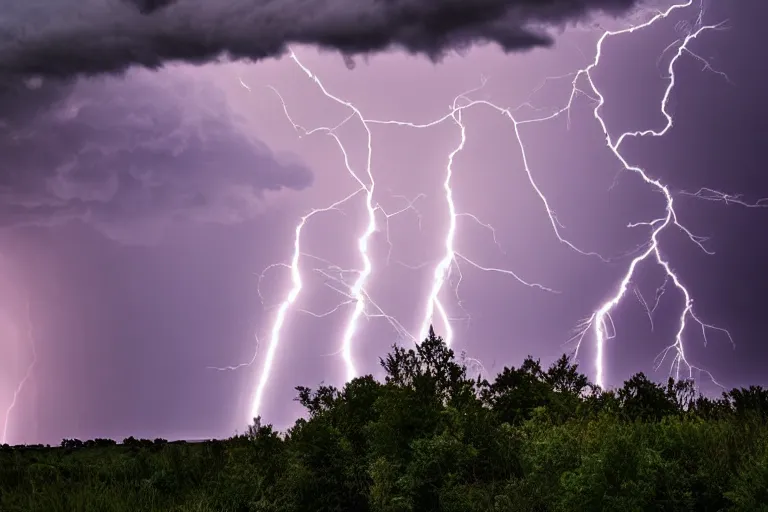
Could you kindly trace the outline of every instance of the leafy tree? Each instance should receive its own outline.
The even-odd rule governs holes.
[[[630,420],[657,421],[666,416],[677,414],[679,411],[677,403],[669,388],[665,388],[649,380],[644,373],[639,373],[624,382],[624,386],[618,390],[617,397],[622,416]]]
[[[545,381],[545,375],[541,368],[539,361],[528,356],[519,369],[505,367],[492,383],[485,385],[481,392],[482,399],[496,414],[500,421],[516,425],[530,418],[536,408],[546,406],[551,399],[552,389]]]
[[[418,393],[428,399],[437,398],[443,403],[464,397],[473,383],[467,377],[466,368],[456,362],[454,352],[446,346],[442,338],[436,335],[431,325],[427,338],[414,349],[406,350],[397,346],[393,346],[393,353],[380,361],[386,372],[385,383],[413,389]]]
[[[725,400],[730,404],[736,414],[741,416],[752,415],[764,418],[768,418],[768,391],[759,386],[750,386],[747,388],[734,389],[723,395]]]

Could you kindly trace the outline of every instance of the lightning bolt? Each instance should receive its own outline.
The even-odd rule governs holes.
[[[631,289],[649,317],[653,330],[653,315],[670,282],[681,294],[683,302],[674,339],[655,359],[657,370],[672,352],[670,374],[679,380],[683,371],[693,380],[694,370],[706,374],[715,384],[720,385],[709,372],[693,365],[686,356],[684,337],[690,322],[698,325],[707,344],[707,331],[719,332],[734,344],[729,331],[702,321],[694,312],[691,294],[662,252],[659,236],[667,230],[678,229],[707,254],[713,253],[705,247],[706,238],[695,235],[678,221],[673,198],[679,195],[753,208],[768,207],[768,198],[751,203],[740,196],[704,187],[694,192],[681,191],[674,194],[663,182],[627,160],[620,149],[624,141],[631,138],[662,137],[673,127],[673,117],[668,111],[669,98],[676,84],[675,65],[685,54],[702,63],[705,70],[730,79],[689,48],[689,44],[705,32],[725,29],[725,22],[707,25],[703,23],[703,6],[694,24],[677,26],[688,34],[666,48],[662,54],[674,50],[667,69],[668,84],[659,105],[665,121],[663,127],[612,134],[601,114],[606,99],[592,79],[592,73],[600,65],[604,44],[612,38],[631,35],[669,17],[672,13],[692,6],[695,0],[686,0],[658,12],[645,22],[620,30],[604,31],[597,41],[593,60],[585,67],[569,74],[544,80],[572,79],[570,93],[564,106],[537,117],[522,118],[517,112],[524,107],[536,113],[542,110],[526,102],[515,108],[505,108],[486,100],[474,100],[469,97],[486,84],[483,78],[480,86],[456,96],[446,115],[428,122],[369,119],[354,105],[329,92],[318,77],[291,50],[290,58],[327,98],[347,108],[351,113],[336,126],[307,130],[293,120],[280,93],[270,87],[280,100],[286,117],[300,136],[324,133],[332,137],[342,152],[347,173],[360,185],[358,189],[327,207],[314,210],[301,218],[295,230],[293,256],[289,264],[277,264],[267,268],[286,268],[290,270],[292,286],[278,307],[271,329],[267,350],[251,407],[252,418],[258,416],[288,313],[302,289],[302,278],[299,268],[300,256],[319,259],[301,251],[300,240],[306,224],[313,216],[335,210],[359,195],[364,195],[368,223],[358,239],[358,250],[363,269],[342,269],[325,260],[326,269],[315,268],[326,280],[327,284],[345,299],[327,311],[319,313],[298,310],[320,318],[339,312],[347,305],[354,306],[343,333],[339,350],[345,363],[347,381],[358,375],[352,355],[353,342],[361,318],[385,318],[403,338],[416,342],[423,338],[437,313],[442,323],[449,345],[454,337],[450,318],[441,298],[446,283],[455,271],[458,277],[454,290],[458,305],[463,309],[458,291],[462,278],[460,262],[478,270],[510,276],[524,286],[558,294],[555,289],[523,278],[511,270],[491,267],[476,262],[456,250],[457,218],[466,217],[492,232],[494,242],[499,246],[494,228],[470,213],[458,211],[452,187],[456,159],[467,142],[467,129],[461,114],[469,108],[484,107],[497,111],[511,121],[512,137],[520,149],[522,169],[548,217],[553,234],[559,242],[578,254],[608,262],[630,258],[625,271],[611,296],[588,317],[578,324],[569,342],[575,342],[574,357],[578,358],[584,340],[591,334],[596,342],[595,381],[601,387],[605,386],[605,343],[617,335],[611,314]],[[371,163],[373,147],[372,125],[393,125],[414,129],[427,129],[444,122],[452,122],[459,130],[459,142],[448,154],[443,189],[447,211],[447,230],[443,243],[444,253],[435,266],[418,337],[414,337],[394,318],[381,310],[364,287],[374,271],[368,249],[372,235],[377,231],[376,213],[384,211],[375,201],[375,181]],[[580,96],[594,104],[593,117],[602,130],[607,148],[626,171],[637,174],[647,186],[661,193],[665,200],[664,213],[655,219],[629,224],[627,228],[645,228],[650,232],[647,241],[630,253],[609,258],[578,246],[564,235],[564,229],[546,195],[538,185],[529,161],[522,130],[528,125],[543,123],[565,117],[569,127],[571,108]],[[347,152],[335,131],[353,119],[359,121],[367,135],[367,156],[363,180],[351,167]],[[643,298],[634,282],[638,265],[651,260],[665,271],[665,281],[658,289],[652,306]],[[464,358],[482,370],[482,363],[463,354]],[[390,215],[385,213],[390,263],[389,221]],[[411,203],[399,213],[416,208]],[[250,92],[251,88],[240,79],[240,84]],[[368,313],[367,306],[377,312]]]
[[[457,214],[453,196],[453,192],[451,184],[453,173],[453,164],[455,156],[464,148],[466,141],[466,128],[461,119],[462,111],[456,111],[456,98],[453,104],[453,112],[451,117],[459,127],[461,136],[458,146],[449,154],[446,175],[443,185],[449,216],[449,227],[444,241],[445,253],[434,271],[433,284],[427,302],[427,309],[420,330],[420,339],[424,339],[427,335],[430,326],[433,320],[434,310],[437,309],[440,315],[445,333],[445,340],[448,345],[452,344],[453,333],[446,311],[438,296],[453,264],[455,260],[454,240],[455,240]]]
[[[670,372],[679,381],[681,368],[687,368],[688,378],[692,379],[694,370],[704,371],[691,364],[686,357],[683,336],[689,319],[698,323],[706,339],[706,330],[717,330],[725,334],[733,345],[733,339],[727,330],[702,322],[693,312],[693,301],[689,291],[661,253],[659,237],[663,231],[673,226],[682,231],[691,241],[708,254],[713,254],[703,246],[704,239],[693,234],[678,221],[672,194],[667,186],[657,179],[652,178],[645,170],[629,163],[620,150],[622,143],[629,138],[652,136],[661,138],[673,127],[673,119],[667,109],[670,96],[676,83],[675,64],[686,51],[700,60],[704,60],[688,49],[688,44],[706,31],[720,29],[725,24],[705,25],[701,23],[702,10],[697,21],[697,28],[679,41],[676,53],[670,60],[668,67],[668,85],[661,101],[660,109],[666,121],[661,129],[650,129],[626,132],[616,137],[610,134],[605,121],[599,114],[606,100],[594,83],[591,73],[600,63],[604,43],[608,38],[629,34],[648,27],[667,17],[676,10],[691,6],[694,0],[676,4],[659,13],[643,24],[616,31],[606,31],[598,40],[594,60],[586,67],[578,71],[573,80],[573,92],[566,108],[570,109],[577,90],[577,81],[582,77],[586,78],[591,90],[598,98],[593,113],[603,132],[607,146],[625,170],[633,172],[640,176],[644,182],[662,193],[666,201],[665,216],[650,221],[631,224],[627,227],[645,226],[651,229],[650,239],[644,251],[632,259],[614,295],[600,306],[585,325],[586,329],[593,329],[596,342],[595,366],[596,370],[595,383],[604,387],[604,342],[616,336],[611,312],[625,296],[639,264],[651,258],[664,269],[666,276],[683,295],[684,304],[678,320],[678,328],[673,343],[664,349],[656,360],[657,368],[661,365],[669,352],[674,351]],[[709,189],[703,189],[694,195],[698,197],[727,198],[731,196]],[[703,190],[712,192],[713,196],[705,196]],[[577,345],[576,355],[581,344],[582,337]],[[705,371],[715,383],[720,385],[709,373]],[[712,67],[704,61],[708,70]]]
[[[345,305],[353,304],[354,308],[343,333],[340,351],[345,364],[347,381],[358,376],[351,352],[353,338],[362,316],[386,318],[400,335],[414,341],[418,340],[396,320],[383,312],[364,289],[365,284],[373,269],[368,250],[370,238],[377,229],[376,212],[384,209],[374,203],[375,180],[371,164],[373,147],[370,124],[391,124],[386,121],[367,119],[356,106],[330,93],[319,78],[301,62],[295,53],[291,52],[290,57],[303,72],[318,86],[325,96],[351,110],[352,114],[334,127],[325,126],[309,130],[296,123],[289,114],[285,101],[275,88],[269,87],[278,97],[287,118],[297,132],[306,135],[322,132],[332,136],[342,152],[347,172],[356,180],[360,187],[352,193],[329,207],[312,211],[309,215],[302,217],[295,231],[294,244],[294,256],[290,265],[293,286],[279,307],[272,329],[265,362],[258,382],[251,410],[251,417],[257,417],[260,412],[264,390],[268,382],[287,312],[296,299],[303,285],[299,269],[300,241],[302,231],[307,221],[312,215],[336,209],[359,194],[364,194],[368,222],[365,230],[358,239],[358,250],[363,263],[363,270],[355,271],[358,276],[347,292],[334,288],[340,293],[346,296],[347,300],[328,311],[320,314],[310,313],[317,317],[323,317],[338,311]],[[461,120],[462,109],[458,105],[459,100],[480,88],[476,88],[456,97],[451,108],[450,118],[460,127],[461,138],[457,147],[449,154],[444,189],[449,212],[449,227],[444,246],[446,252],[435,269],[433,283],[421,332],[427,331],[435,309],[437,309],[449,334],[446,338],[449,344],[452,337],[450,319],[438,296],[450,272],[450,268],[460,258],[478,269],[509,274],[525,285],[545,290],[554,291],[542,285],[524,280],[513,272],[507,270],[485,267],[454,251],[454,243],[457,217],[465,215],[492,231],[496,243],[495,232],[491,226],[482,222],[473,214],[457,212],[452,194],[451,182],[454,158],[463,148],[466,141],[466,128]],[[349,163],[348,154],[336,131],[353,118],[357,118],[365,129],[367,138],[367,153],[365,174],[367,178],[367,183],[360,179]],[[413,208],[413,203],[393,214],[384,213],[387,220],[387,240],[390,246],[388,231],[388,220],[394,215]],[[378,316],[366,314],[366,303],[372,304],[379,312]],[[250,92],[250,88],[240,79],[242,86]],[[216,369],[235,369],[241,365]],[[413,127],[418,126],[410,123],[400,123]],[[334,280],[343,283],[343,279]]]
[[[2,435],[0,439],[0,444],[7,444],[8,436],[8,432],[12,413],[16,406],[19,398],[26,384],[30,378],[37,361],[37,354],[33,326],[31,316],[31,304],[28,299],[26,307],[27,333],[27,338],[32,351],[32,359],[26,368],[24,376],[19,382],[13,394],[11,402],[5,412]]]
[[[334,139],[342,153],[346,170],[358,186],[353,192],[325,207],[314,209],[300,219],[294,231],[294,249],[290,264],[279,263],[269,266],[259,277],[260,283],[265,272],[274,268],[286,268],[290,270],[292,287],[279,306],[271,330],[265,358],[251,406],[251,417],[259,417],[265,389],[269,381],[275,357],[281,341],[282,332],[289,310],[299,296],[303,286],[300,263],[302,257],[318,260],[322,259],[301,251],[301,238],[307,222],[317,215],[334,211],[342,213],[342,206],[359,196],[364,195],[368,221],[365,229],[358,239],[358,250],[364,265],[361,270],[343,269],[323,260],[328,265],[326,269],[314,269],[327,279],[326,285],[344,296],[345,300],[330,310],[322,313],[303,310],[298,311],[320,318],[333,314],[346,305],[355,305],[343,333],[340,352],[344,362],[348,381],[358,375],[352,355],[352,343],[360,318],[384,318],[404,337],[415,339],[397,320],[383,311],[369,295],[364,287],[373,267],[368,252],[370,238],[377,229],[376,214],[381,211],[385,217],[387,240],[391,248],[389,237],[389,219],[410,210],[416,211],[414,204],[423,194],[408,202],[406,207],[391,213],[386,212],[382,206],[374,203],[375,182],[372,170],[372,135],[362,113],[352,104],[330,94],[319,79],[301,63],[295,54],[291,52],[291,57],[304,73],[318,85],[326,96],[350,109],[353,113],[334,128],[325,126],[308,130],[294,121],[283,98],[278,90],[269,86],[281,103],[286,117],[300,136],[308,136],[317,133],[325,133]],[[360,120],[368,135],[368,149],[365,174],[367,182],[360,178],[351,165],[348,154],[336,131],[354,117]],[[208,367],[217,370],[235,370],[253,364],[256,358],[256,352],[250,362],[222,367]],[[351,285],[347,282],[346,275],[358,275]],[[240,78],[240,85],[251,93],[252,89]],[[367,304],[375,310],[372,314],[366,310]],[[259,289],[259,296],[263,298]]]

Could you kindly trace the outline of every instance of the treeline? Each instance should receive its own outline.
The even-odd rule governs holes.
[[[227,440],[189,443],[127,439],[120,445],[108,440],[64,440],[58,449],[3,448],[0,452],[0,510],[5,511],[292,511],[384,512],[601,511],[768,511],[768,391],[758,387],[732,390],[715,399],[699,395],[691,382],[669,382],[662,386],[637,373],[618,390],[604,391],[593,385],[565,356],[546,369],[530,357],[518,368],[505,368],[491,380],[470,377],[441,339],[433,334],[412,350],[396,347],[380,362],[387,373],[384,383],[365,375],[342,387],[297,388],[297,400],[307,409],[307,416],[283,434],[256,419],[245,434]]]
[[[115,440],[99,438],[83,441],[79,439],[68,439],[64,438],[58,447],[70,449],[82,448],[105,447],[114,446],[118,444]],[[145,439],[137,439],[131,436],[122,440],[122,445],[128,447],[142,447],[161,446],[169,443],[167,439],[157,438],[153,440]],[[0,449],[5,450],[20,450],[18,451],[31,450],[48,449],[52,448],[50,444],[43,445],[39,444],[23,445],[13,446],[6,444],[1,444]],[[170,441],[174,444],[183,444],[188,441],[181,440],[179,441]]]
[[[76,439],[63,439],[60,444],[60,447],[72,449],[79,448],[104,447],[113,446],[118,443],[111,439],[98,439],[83,441]],[[122,445],[126,447],[156,447],[166,445],[168,441],[161,438],[157,438],[153,440],[145,439],[135,439],[132,435],[122,441]],[[186,441],[175,441],[177,443]]]

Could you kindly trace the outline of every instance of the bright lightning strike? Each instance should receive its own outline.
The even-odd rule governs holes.
[[[443,186],[448,207],[449,225],[448,231],[444,242],[445,254],[435,269],[432,287],[427,302],[427,309],[419,332],[421,340],[427,336],[429,328],[433,321],[434,310],[438,309],[445,331],[445,340],[448,345],[452,343],[453,333],[446,311],[438,296],[447,277],[451,266],[455,260],[454,240],[455,240],[457,214],[451,184],[453,173],[453,165],[456,155],[464,148],[466,141],[466,128],[461,119],[462,111],[456,111],[456,105],[458,98],[456,98],[452,106],[455,113],[451,116],[460,129],[461,137],[458,146],[449,154],[446,175]]]
[[[591,332],[596,342],[595,381],[601,387],[605,385],[604,349],[606,341],[617,335],[611,314],[629,290],[633,291],[648,315],[653,330],[653,315],[669,281],[682,295],[684,300],[674,341],[659,354],[656,361],[657,369],[672,352],[670,374],[679,379],[682,371],[687,370],[690,379],[696,369],[714,378],[690,363],[686,356],[683,336],[690,321],[700,326],[706,343],[707,331],[715,330],[723,334],[733,343],[730,333],[724,329],[705,323],[694,313],[692,296],[661,251],[659,237],[666,229],[677,228],[707,254],[712,254],[704,245],[707,239],[695,235],[678,221],[672,193],[666,185],[626,159],[621,151],[621,145],[627,138],[662,137],[673,127],[673,119],[667,108],[671,92],[676,84],[675,65],[682,55],[688,55],[703,64],[703,68],[729,80],[725,74],[712,68],[708,62],[689,48],[689,44],[705,32],[724,28],[724,23],[704,25],[701,10],[694,25],[682,27],[688,34],[663,51],[676,50],[667,67],[668,85],[659,106],[666,122],[662,128],[633,131],[615,135],[610,133],[601,113],[606,98],[592,80],[592,72],[600,65],[604,43],[615,36],[629,35],[653,25],[676,11],[692,6],[695,0],[686,0],[658,13],[646,22],[621,30],[605,31],[597,41],[594,59],[584,68],[569,74],[548,79],[572,78],[572,89],[565,106],[540,117],[522,119],[515,113],[523,107],[539,112],[527,102],[514,109],[504,108],[485,100],[472,100],[468,96],[485,85],[456,96],[448,114],[431,122],[421,123],[406,121],[369,119],[354,105],[330,93],[319,79],[291,51],[290,58],[319,88],[326,97],[350,110],[351,114],[336,126],[308,130],[294,122],[280,93],[271,87],[280,100],[286,117],[300,136],[323,133],[331,136],[341,150],[347,171],[359,185],[358,189],[327,207],[314,210],[301,218],[295,230],[293,257],[290,264],[277,264],[268,268],[284,267],[290,270],[292,286],[278,308],[271,330],[266,354],[251,407],[252,417],[258,416],[288,313],[302,289],[302,277],[299,270],[300,256],[316,258],[301,251],[300,240],[307,222],[315,215],[336,210],[359,195],[364,195],[368,223],[356,242],[363,269],[342,269],[326,261],[327,269],[313,269],[327,279],[326,284],[344,298],[337,305],[321,313],[299,310],[317,317],[323,317],[337,313],[349,305],[354,307],[344,330],[339,351],[344,361],[348,381],[358,374],[352,356],[352,345],[361,318],[385,318],[402,337],[415,341],[422,339],[437,313],[442,321],[447,344],[453,341],[451,320],[440,298],[445,283],[455,269],[459,278],[454,289],[459,306],[458,288],[463,277],[458,263],[462,262],[482,271],[501,273],[512,277],[525,286],[556,293],[554,289],[522,278],[512,271],[482,265],[457,252],[455,246],[458,218],[465,215],[491,231],[498,246],[495,230],[470,213],[457,211],[452,188],[455,159],[467,142],[467,128],[462,119],[462,111],[482,105],[497,111],[511,121],[513,136],[521,152],[522,167],[532,188],[546,211],[553,232],[558,241],[579,254],[598,258],[605,262],[615,260],[577,246],[563,235],[564,227],[538,184],[530,167],[522,131],[526,125],[548,122],[565,116],[570,127],[571,108],[578,97],[585,97],[595,104],[593,114],[604,135],[606,146],[627,171],[635,173],[649,186],[662,193],[666,203],[663,215],[649,221],[633,223],[627,227],[643,227],[651,231],[648,240],[635,251],[613,295],[577,326],[575,356],[579,353],[583,341]],[[376,213],[383,210],[375,201],[375,181],[371,163],[373,147],[371,125],[393,125],[415,129],[426,129],[447,121],[453,122],[459,129],[460,140],[448,155],[443,188],[447,209],[447,231],[443,242],[444,251],[434,270],[424,316],[418,331],[419,337],[414,337],[397,320],[383,312],[364,288],[374,269],[368,251],[370,241],[377,229]],[[356,118],[365,130],[367,139],[367,157],[363,180],[350,166],[348,154],[335,130]],[[651,307],[633,283],[638,266],[649,259],[665,270],[665,281],[658,289]],[[704,187],[696,192],[679,192],[699,199],[753,207],[768,207],[768,198],[751,204],[740,197]],[[387,222],[388,264],[392,248],[388,233],[388,220],[393,215],[415,209],[412,201],[404,210],[385,215]],[[250,92],[251,88],[240,79],[240,84]],[[375,313],[368,312],[367,307],[372,307]]]

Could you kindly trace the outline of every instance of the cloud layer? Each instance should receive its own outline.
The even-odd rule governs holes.
[[[393,47],[438,59],[447,50],[482,42],[495,42],[508,52],[552,44],[545,28],[583,19],[594,14],[618,15],[639,4],[639,0],[214,0],[5,0],[0,21],[0,75],[13,74],[66,77],[74,75],[121,72],[134,65],[155,69],[168,61],[203,62],[222,56],[257,60],[280,55],[290,43],[310,44],[351,55],[373,52]]]
[[[237,222],[251,217],[262,210],[264,190],[302,189],[312,184],[313,174],[294,158],[276,155],[260,141],[248,137],[223,101],[217,101],[216,92],[195,81],[182,82],[165,73],[161,76],[135,71],[123,79],[84,80],[74,84],[51,84],[42,81],[0,86],[0,226],[43,225],[75,219],[84,220],[125,241],[144,237],[146,229],[159,229],[168,221],[180,218],[219,222]]]

